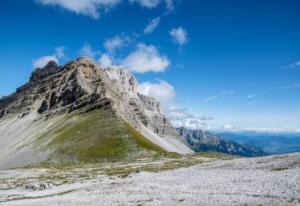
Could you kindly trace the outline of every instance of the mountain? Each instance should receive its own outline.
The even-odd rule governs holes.
[[[249,157],[260,156],[266,155],[266,153],[260,149],[256,147],[252,146],[248,146],[234,142],[234,141],[222,139],[221,137],[212,134],[208,132],[205,132],[199,129],[195,130],[185,129],[187,128],[179,127],[181,128],[177,128],[177,131],[182,138],[190,148],[197,152],[208,151],[212,151],[230,154],[233,155],[237,155]]]
[[[285,135],[283,134],[279,135],[269,134],[260,134],[256,133],[252,134],[243,134],[231,133],[227,132],[229,133],[221,133],[217,135],[222,137],[222,138],[238,142],[238,143],[243,144],[251,145],[255,147],[257,147],[269,154],[282,154],[286,153],[299,152],[300,150],[300,136],[292,135],[294,136],[288,135],[290,134]]]
[[[127,160],[151,156],[159,153],[170,152],[185,154],[194,153],[181,140],[167,118],[161,113],[159,103],[154,98],[142,95],[137,93],[138,80],[126,70],[117,68],[101,69],[92,59],[81,57],[62,66],[58,66],[55,62],[51,61],[43,68],[36,69],[32,74],[28,83],[16,89],[16,92],[0,100],[0,168],[19,167],[34,164],[68,164],[80,162],[87,162]]]

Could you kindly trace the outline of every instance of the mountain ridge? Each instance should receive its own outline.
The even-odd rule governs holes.
[[[248,157],[249,157],[263,156],[267,154],[262,150],[258,148],[257,147],[240,144],[234,141],[224,139],[219,136],[211,134],[212,133],[205,131],[200,130],[202,129],[191,130],[193,129],[187,129],[183,127],[179,127],[181,128],[177,128],[178,133],[190,148],[197,152],[203,152],[212,151],[224,153],[232,155],[238,155]]]
[[[154,98],[145,96],[137,93],[137,79],[126,70],[117,68],[101,69],[92,59],[81,57],[62,66],[50,61],[44,68],[35,70],[32,74],[28,83],[16,89],[16,92],[0,100],[0,155],[0,167],[7,167],[22,166],[47,161],[58,163],[62,161],[69,162],[92,161],[114,158],[113,151],[103,154],[106,149],[102,147],[107,144],[116,153],[118,158],[143,157],[142,153],[148,156],[153,154],[152,149],[141,147],[140,141],[132,141],[132,138],[138,139],[160,152],[172,152],[182,154],[189,154],[194,153],[181,140],[165,115],[161,113],[159,103]],[[95,156],[86,155],[88,151],[94,151]]]

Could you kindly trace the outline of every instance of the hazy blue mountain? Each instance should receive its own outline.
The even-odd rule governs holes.
[[[286,153],[299,152],[300,150],[300,135],[298,136],[293,136],[289,134],[285,135],[281,135],[263,134],[246,134],[226,133],[220,133],[216,135],[228,140],[234,141],[241,144],[257,147],[269,154],[281,154]]]
[[[211,133],[203,131],[199,129],[195,130],[188,129],[183,127],[179,127],[181,128],[177,128],[177,130],[179,134],[186,143],[186,144],[190,146],[190,148],[197,152],[205,152],[209,151],[218,152],[234,155],[238,155],[248,157],[262,156],[267,154],[266,153],[260,149],[252,145],[247,145],[241,144],[231,140],[227,140],[220,137]]]

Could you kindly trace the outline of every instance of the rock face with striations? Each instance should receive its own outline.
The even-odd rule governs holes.
[[[137,93],[138,82],[127,70],[116,68],[101,69],[95,62],[88,58],[82,57],[63,66],[59,66],[54,62],[49,62],[44,68],[35,70],[32,74],[29,82],[17,89],[15,93],[0,100],[0,167],[20,166],[46,161],[54,161],[58,162],[62,159],[66,161],[87,161],[113,157],[128,157],[140,156],[140,153],[146,154],[149,149],[186,154],[193,152],[182,141],[166,117],[160,110],[159,103],[152,98]]]

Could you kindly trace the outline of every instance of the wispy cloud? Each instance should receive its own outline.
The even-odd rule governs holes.
[[[106,11],[114,7],[122,1],[120,0],[35,0],[36,2],[46,6],[56,6],[60,7],[69,11],[71,11],[77,14],[85,15],[95,19],[98,19],[100,16],[100,11],[101,9]]]
[[[297,61],[284,67],[284,69],[292,69],[290,70],[295,69],[300,69],[300,60],[298,61]]]
[[[254,104],[255,103],[255,99],[256,97],[266,93],[268,93],[284,90],[295,89],[300,88],[300,83],[293,83],[295,84],[291,84],[279,86],[273,87],[252,93],[247,95],[246,98],[249,100],[247,104],[250,105]]]
[[[246,96],[248,101],[247,105],[248,104],[249,105],[253,105],[255,102],[254,97],[255,99],[256,94],[252,93],[250,94],[249,94]]]
[[[253,99],[255,96],[255,94],[248,94],[247,97],[249,99]]]
[[[124,2],[136,3],[143,7],[150,9],[157,8],[160,4],[164,3],[167,11],[171,11],[175,9],[173,0],[127,0],[129,1],[121,0],[35,0],[35,2],[45,6],[52,6],[59,7],[77,14],[88,16],[94,19],[99,19],[100,17],[101,12],[107,12],[121,3]]]
[[[214,119],[213,117],[208,115],[200,116],[195,116],[188,112],[187,109],[174,106],[172,107],[170,107],[167,112],[167,115],[174,127],[183,127],[191,129],[203,129],[207,127],[208,120],[209,121],[210,121]]]
[[[220,92],[220,94],[211,96],[204,99],[203,102],[206,103],[216,100],[216,99],[222,97],[220,96],[225,96],[234,94],[234,91],[232,90],[228,90]]]
[[[150,9],[154,8],[161,4],[161,3],[165,3],[166,9],[170,11],[173,10],[174,10],[174,4],[173,0],[128,0],[131,2],[135,2],[139,4],[143,7]]]
[[[216,96],[211,96],[204,99],[203,102],[207,103],[208,102],[212,101],[218,98],[220,96],[214,95]]]
[[[113,65],[113,60],[111,56],[107,54],[104,53],[103,55],[102,53],[98,61],[98,63],[99,63],[101,67],[106,68]]]
[[[64,57],[65,53],[64,55],[65,48],[66,47],[63,46],[55,48],[55,50],[54,54],[50,55],[46,55],[38,58],[34,60],[33,61],[33,68],[42,68],[50,61],[54,61],[58,64],[59,64],[59,60],[63,57]]]
[[[127,35],[123,34],[119,35],[117,35],[111,38],[105,39],[107,40],[103,43],[103,47],[109,52],[112,53],[123,48],[124,47],[129,45],[133,40],[133,38]]]
[[[234,91],[232,90],[229,90],[221,92],[220,96],[221,94],[221,96],[230,95],[234,93]]]
[[[187,43],[188,39],[188,35],[186,30],[184,28],[180,27],[176,28],[172,28],[170,31],[170,35],[172,36],[174,42],[180,45],[181,46],[182,46]]]
[[[161,20],[161,17],[157,17],[153,19],[152,19],[149,24],[145,27],[144,32],[144,34],[149,34],[153,32],[159,25]]]
[[[100,54],[100,51],[93,50],[93,49],[90,44],[86,43],[84,43],[84,44],[80,50],[79,53],[79,55],[88,57],[92,59],[94,59],[97,57],[95,56]]]

